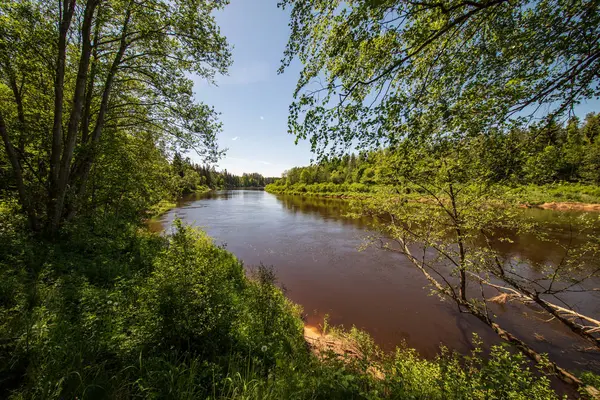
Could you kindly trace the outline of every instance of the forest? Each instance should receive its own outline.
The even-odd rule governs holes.
[[[268,177],[264,177],[258,173],[244,173],[240,176],[228,173],[226,169],[221,171],[217,171],[214,166],[206,165],[199,165],[192,162],[188,156],[184,160],[179,153],[175,153],[171,162],[171,167],[174,175],[175,183],[175,197],[186,194],[208,190],[242,188],[263,188],[268,184],[272,183],[278,178]]]
[[[469,152],[470,160],[468,166],[479,174],[485,174],[487,183],[504,185],[509,193],[509,188],[518,189],[521,200],[536,203],[556,201],[576,201],[594,203],[600,202],[600,122],[599,114],[589,113],[582,122],[575,117],[564,123],[543,124],[525,129],[516,129],[508,131],[495,131],[488,135],[469,139],[470,144],[463,138],[458,146]],[[268,189],[275,192],[326,194],[344,194],[372,192],[383,186],[407,186],[406,182],[402,183],[398,165],[400,157],[410,158],[406,146],[415,142],[406,142],[385,148],[348,154],[338,157],[334,155],[325,158],[310,166],[293,168],[284,172],[282,177]],[[447,148],[440,142],[431,144],[425,156],[431,159],[442,159],[448,156]]]
[[[586,260],[598,260],[600,248],[593,215],[571,226],[587,239],[566,249],[563,262],[539,266],[535,276],[521,276],[521,260],[498,252],[497,245],[511,240],[507,231],[543,236],[545,228],[515,217],[519,203],[565,200],[595,203],[600,199],[600,116],[592,112],[580,121],[571,115],[577,106],[600,97],[600,4],[595,0],[548,0],[517,3],[504,0],[382,1],[283,0],[275,6],[289,19],[289,36],[278,73],[289,75],[292,64],[301,66],[290,102],[287,131],[297,140],[308,140],[317,161],[311,166],[291,169],[278,179],[250,173],[237,176],[214,167],[226,155],[218,140],[223,128],[218,110],[194,96],[194,78],[213,84],[232,67],[234,54],[215,17],[231,4],[226,0],[4,0],[0,6],[0,398],[15,399],[196,399],[557,399],[563,396],[599,399],[600,377],[591,369],[568,370],[515,335],[491,311],[494,304],[511,302],[534,308],[587,345],[586,353],[600,349],[600,321],[561,300],[575,292],[597,292],[598,268],[589,269]],[[488,345],[473,334],[468,355],[441,346],[436,357],[425,358],[406,345],[384,352],[367,333],[355,328],[332,328],[332,334],[352,350],[312,349],[305,337],[302,307],[288,299],[271,266],[246,264],[202,231],[175,218],[172,232],[153,233],[146,223],[155,206],[183,195],[207,190],[265,186],[273,192],[372,192],[374,196],[352,202],[350,217],[376,219],[381,222],[369,245],[400,254],[418,271],[431,292],[494,333],[502,344]]]

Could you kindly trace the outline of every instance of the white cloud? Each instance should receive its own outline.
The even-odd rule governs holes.
[[[239,139],[239,137],[237,136],[234,137],[230,140],[235,141]]]
[[[266,165],[272,165],[272,163],[265,161],[263,161],[259,160],[259,163]]]
[[[260,119],[263,120],[264,120],[264,116],[260,116]]]

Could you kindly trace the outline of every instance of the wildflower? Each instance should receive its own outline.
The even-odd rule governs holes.
[[[261,348],[262,352],[266,352],[268,348],[266,345],[263,345]]]

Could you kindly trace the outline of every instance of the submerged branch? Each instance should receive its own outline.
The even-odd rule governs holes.
[[[598,333],[600,330],[600,321],[570,309],[556,305],[541,298],[539,295],[530,293],[520,288],[517,289],[494,284],[483,278],[479,275],[468,271],[469,276],[473,277],[483,284],[501,291],[508,292],[511,298],[515,298],[522,302],[531,303],[535,303],[541,307],[555,318],[564,324],[575,333],[594,344],[600,350],[600,338],[593,336],[593,333]],[[592,325],[588,326],[574,322],[578,319],[586,321]],[[512,282],[508,282],[511,286],[515,286]]]
[[[584,391],[591,397],[596,399],[600,399],[600,392],[595,388],[586,384],[570,372],[560,367],[555,363],[546,359],[522,341],[501,327],[491,319],[474,304],[457,296],[445,287],[426,271],[423,265],[411,252],[404,240],[398,239],[402,245],[402,252],[408,259],[411,263],[417,267],[435,289],[439,293],[448,297],[470,314],[474,316],[494,330],[501,338],[517,347],[522,353],[537,363],[547,368],[564,382]]]

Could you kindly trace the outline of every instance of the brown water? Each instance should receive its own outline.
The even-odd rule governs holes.
[[[435,356],[441,344],[464,353],[470,350],[472,333],[477,332],[486,344],[499,343],[498,337],[474,317],[460,313],[449,303],[429,294],[425,278],[401,255],[370,248],[363,251],[357,251],[369,231],[368,222],[344,217],[348,204],[341,200],[276,195],[254,190],[215,192],[182,200],[177,207],[152,225],[153,230],[169,229],[175,217],[205,230],[219,244],[223,244],[248,266],[260,264],[272,265],[289,298],[303,306],[307,324],[317,326],[322,324],[324,316],[329,315],[329,324],[365,329],[383,347],[390,350],[404,341],[427,357]],[[587,345],[557,322],[542,322],[548,315],[537,314],[537,309],[507,304],[494,309],[502,326],[530,344],[537,351],[544,352],[567,368],[600,371],[600,357],[598,353],[580,352],[577,347]],[[514,237],[515,243],[506,246],[503,251],[538,262],[557,262],[564,253],[559,248],[531,237]],[[600,316],[600,293],[573,296],[569,299],[583,312],[596,317]],[[532,210],[527,212],[550,221],[565,217],[552,211]],[[565,241],[570,240],[566,229],[556,229],[552,235]],[[544,340],[533,339],[534,332],[543,336]],[[600,288],[600,281],[594,281],[592,285]]]

